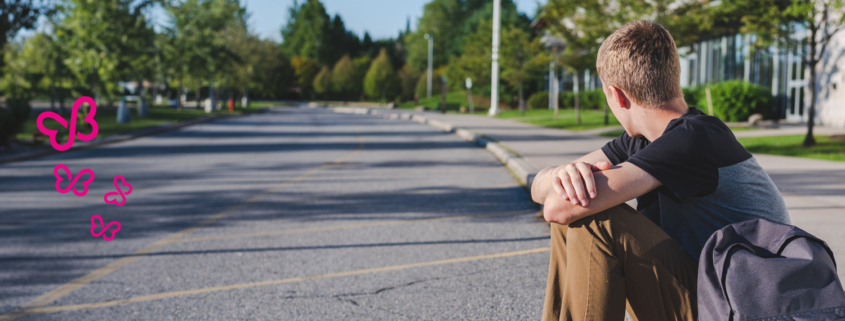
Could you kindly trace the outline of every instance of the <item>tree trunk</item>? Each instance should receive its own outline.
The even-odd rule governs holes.
[[[200,87],[198,84],[195,90],[196,109],[197,108],[201,108],[200,101],[201,98],[200,93]]]
[[[574,82],[574,87],[573,85],[574,91],[574,105],[576,120],[576,124],[579,125],[581,124],[580,110],[579,95],[579,81],[578,72],[576,71],[573,78]]]
[[[815,114],[816,94],[816,68],[817,61],[812,61],[809,65],[810,69],[809,85],[810,95],[810,99],[809,108],[806,112],[808,113],[807,133],[802,145],[805,147],[811,147],[816,145],[816,141],[813,134]],[[816,50],[811,49],[811,53],[814,55]]]
[[[519,108],[522,116],[524,116],[526,107],[525,104],[523,93],[523,83],[521,79],[520,79],[518,83],[518,92]]]
[[[178,82],[177,101],[177,111],[182,111],[183,107],[182,98],[182,93],[184,92],[183,81],[183,77],[180,75]]]
[[[605,126],[609,125],[609,107],[606,101],[605,100],[604,109],[604,124]]]
[[[810,93],[810,99],[809,110],[805,110],[808,114],[807,133],[802,145],[805,147],[811,147],[817,144],[816,143],[813,132],[815,113],[816,91],[816,65],[819,61],[816,59],[817,35],[818,29],[813,27],[815,25],[811,23],[811,34],[809,38],[808,44],[810,51],[809,59],[807,59],[808,64],[807,64],[810,69],[809,85]]]

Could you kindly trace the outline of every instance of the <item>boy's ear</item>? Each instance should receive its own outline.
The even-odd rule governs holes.
[[[631,106],[631,102],[627,95],[624,91],[617,87],[613,86],[607,86],[610,92],[612,100],[616,102],[618,106],[624,109],[629,109]]]

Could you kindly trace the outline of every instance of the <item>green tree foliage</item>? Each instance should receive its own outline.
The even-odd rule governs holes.
[[[331,70],[325,65],[316,76],[313,81],[313,86],[314,92],[327,98],[329,93],[331,93]]]
[[[489,86],[491,82],[492,46],[492,21],[485,21],[471,34],[466,36],[463,55],[454,57],[450,61],[448,70],[446,72],[449,83],[453,89],[458,89],[463,88],[464,79],[471,78],[474,84],[482,86]]]
[[[87,85],[89,94],[96,94],[104,96],[108,99],[115,95],[118,81],[141,78],[149,72],[154,37],[154,33],[143,12],[150,2],[142,2],[136,5],[137,1],[127,0],[104,0],[100,1],[78,0],[69,0],[58,6],[58,10],[65,18],[54,25],[55,30],[59,43],[63,44],[66,54],[65,63],[79,82]]]
[[[406,64],[399,72],[399,76],[401,83],[402,88],[401,91],[401,98],[407,100],[412,99],[415,94],[418,82],[420,78],[420,73],[415,70],[410,64]]]
[[[4,56],[5,63],[3,68],[2,89],[5,94],[6,98],[5,104],[0,105],[0,146],[7,146],[16,135],[23,129],[23,125],[30,113],[30,107],[28,102],[32,97],[33,92],[32,89],[43,75],[38,73],[29,66],[24,59],[20,59],[24,47],[19,43],[13,43],[5,47]]]
[[[519,107],[523,111],[526,107],[524,93],[524,85],[526,81],[539,78],[541,73],[545,71],[546,67],[550,61],[550,57],[542,52],[542,45],[537,41],[532,41],[529,33],[522,29],[515,26],[510,26],[502,31],[501,36],[500,59],[501,69],[501,78],[512,87],[517,87]]]
[[[431,91],[433,96],[437,95],[441,92],[442,88],[441,77],[443,74],[444,68],[433,70],[432,75],[432,86]],[[422,72],[416,86],[415,93],[418,97],[423,98],[427,97],[427,73]]]
[[[294,70],[295,78],[296,76],[296,82],[299,86],[300,90],[303,94],[309,92],[312,87],[314,79],[320,71],[320,65],[315,61],[305,57],[293,57],[291,60],[291,65]]]
[[[350,100],[351,96],[355,94],[357,75],[357,71],[353,62],[349,55],[344,55],[335,65],[331,72],[331,87],[334,92],[340,95],[343,100]]]
[[[407,35],[404,40],[407,51],[407,60],[416,70],[421,71],[425,69],[427,64],[428,40],[424,39],[424,34],[430,34],[434,40],[434,64],[435,68],[445,65],[449,62],[451,57],[460,56],[470,45],[466,43],[466,37],[481,28],[481,24],[492,20],[492,1],[474,0],[434,0],[426,4],[416,32]],[[519,24],[526,28],[530,22],[526,16],[518,13],[516,6],[512,0],[502,0],[501,5],[501,17],[503,26]]]
[[[365,97],[363,87],[364,79],[369,68],[373,60],[367,54],[362,56],[354,59],[353,62],[356,72],[354,86],[355,84],[354,93],[363,101]]]
[[[815,138],[813,133],[816,103],[817,99],[817,66],[824,56],[832,37],[845,28],[845,0],[795,0],[789,1],[767,0],[758,1],[742,0],[725,0],[714,10],[715,14],[735,12],[739,14],[742,25],[740,32],[754,34],[761,45],[776,43],[792,47],[802,46],[790,37],[798,26],[808,31],[808,37],[804,41],[808,50],[804,54],[803,59],[809,70],[808,84],[810,97],[807,114],[808,115],[807,132],[804,143],[807,147],[815,145]]]
[[[357,55],[361,49],[360,39],[354,33],[347,31],[341,18],[337,15],[332,19],[326,12],[325,8],[319,0],[306,0],[301,5],[296,2],[289,8],[289,20],[281,32],[283,40],[282,45],[283,52],[292,57],[304,57],[315,60],[324,65],[332,65],[341,58],[344,54]]]
[[[364,89],[367,96],[375,98],[376,97],[381,97],[383,102],[391,85],[395,84],[395,79],[396,77],[394,69],[386,50],[382,50],[376,59],[372,63],[365,77],[364,84]]]
[[[0,28],[0,51],[1,53],[9,39],[13,38],[18,31],[22,29],[32,28],[35,24],[40,10],[34,5],[32,0],[5,0],[0,2]],[[2,67],[3,60],[0,60],[0,67]]]
[[[237,65],[243,62],[238,54],[234,53],[228,45],[226,34],[231,33],[246,37],[246,11],[237,0],[185,0],[168,5],[167,8],[173,28],[169,31],[173,38],[175,57],[180,75],[187,74],[195,84],[202,83],[202,79],[208,79],[221,84]]]

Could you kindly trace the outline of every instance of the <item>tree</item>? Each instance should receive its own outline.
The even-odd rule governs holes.
[[[354,94],[358,96],[362,102],[365,98],[363,87],[364,79],[369,68],[371,64],[372,60],[369,55],[364,55],[353,60],[353,64],[356,71],[354,83]]]
[[[0,2],[0,51],[1,53],[9,39],[13,38],[19,30],[24,29],[33,28],[39,15],[40,10],[32,4],[32,0],[5,0]],[[3,67],[3,62],[0,58],[0,67]]]
[[[242,62],[240,56],[231,51],[226,43],[225,32],[232,32],[245,34],[247,17],[246,11],[237,0],[183,0],[166,6],[172,27],[168,32],[172,33],[179,73],[180,83],[183,75],[188,77],[192,83],[198,87],[203,83],[202,79],[207,79],[210,87],[209,96],[213,98],[214,94],[212,88],[217,77],[218,83],[223,82],[236,65]],[[199,101],[199,88],[197,88],[197,98]]]
[[[331,70],[326,66],[324,66],[313,80],[313,84],[314,92],[324,96],[324,98],[328,98],[328,96],[331,91]]]
[[[281,45],[284,53],[292,57],[299,56],[315,60],[324,65],[332,65],[345,54],[357,55],[361,47],[359,38],[353,33],[346,30],[342,19],[336,14],[333,19],[327,14],[324,5],[318,0],[306,0],[300,5],[296,0],[289,9],[289,18],[287,23],[281,31],[283,41]]]
[[[136,0],[105,0],[101,1],[69,0],[57,7],[64,19],[53,23],[58,42],[62,44],[67,55],[64,62],[81,83],[88,84],[88,94],[104,95],[109,102],[117,90],[117,82],[142,77],[148,72],[153,44],[154,31],[148,24],[143,12],[153,2],[143,1],[135,6]]]
[[[364,88],[367,95],[371,97],[381,97],[382,104],[384,102],[389,86],[395,81],[395,72],[386,50],[383,49],[378,56],[372,63],[365,77],[364,84]]]
[[[357,79],[356,78],[357,71],[352,60],[349,55],[344,55],[335,65],[331,73],[331,86],[334,92],[340,95],[344,101],[348,101],[356,87],[355,83]]]
[[[320,65],[315,61],[305,57],[293,57],[291,61],[291,65],[294,71],[297,83],[303,96],[311,89],[315,78],[320,71]]]
[[[415,94],[417,83],[420,77],[420,73],[415,70],[410,64],[406,64],[399,72],[399,77],[401,80],[402,89],[401,94],[402,99],[412,99]]]
[[[289,89],[295,79],[295,72],[291,65],[290,61],[275,42],[268,40],[262,40],[258,41],[257,38],[250,38],[257,40],[254,44],[255,48],[253,52],[246,58],[252,70],[252,76],[249,81],[249,88],[254,88],[259,95],[275,99],[279,99],[287,96]]]
[[[465,43],[465,37],[477,31],[482,23],[491,21],[493,8],[491,1],[477,0],[434,0],[425,5],[423,15],[420,19],[416,32],[406,35],[403,39],[407,49],[407,61],[418,71],[425,70],[427,63],[428,41],[424,38],[424,34],[430,34],[434,40],[434,67],[437,68],[450,62],[450,58],[458,56],[464,53],[464,49],[469,48]],[[503,26],[519,23],[527,27],[530,21],[526,16],[518,13],[516,6],[512,0],[501,0],[501,20]]]
[[[751,33],[758,36],[758,40],[762,45],[775,43],[792,48],[800,48],[806,45],[808,51],[804,55],[803,59],[810,73],[808,81],[808,86],[810,90],[810,98],[806,136],[803,142],[803,146],[808,147],[814,146],[816,142],[813,134],[818,81],[817,72],[818,63],[822,60],[832,37],[845,28],[845,0],[794,0],[790,1],[770,0],[759,1],[737,0],[725,0],[720,6],[720,11],[736,10],[742,13],[741,20],[743,24],[740,31],[744,33]],[[796,32],[796,26],[800,26],[809,32],[803,44],[795,41],[790,37]]]
[[[542,45],[536,41],[532,42],[528,33],[521,29],[515,27],[511,27],[503,30],[501,37],[502,38],[500,51],[501,55],[500,59],[502,68],[502,79],[511,85],[518,87],[518,99],[520,111],[524,114],[526,107],[523,84],[533,74],[537,74],[544,67],[548,64],[547,56],[541,54],[542,50]]]

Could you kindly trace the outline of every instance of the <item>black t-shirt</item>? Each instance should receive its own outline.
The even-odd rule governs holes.
[[[602,150],[614,165],[624,162],[628,162],[640,168],[661,182],[662,186],[637,198],[639,211],[658,225],[686,249],[696,259],[708,237],[716,230],[729,224],[760,217],[788,225],[789,219],[784,202],[775,185],[751,155],[738,143],[731,130],[718,118],[706,115],[691,106],[686,114],[670,122],[662,135],[652,143],[644,138],[633,138],[626,133],[605,145]]]

